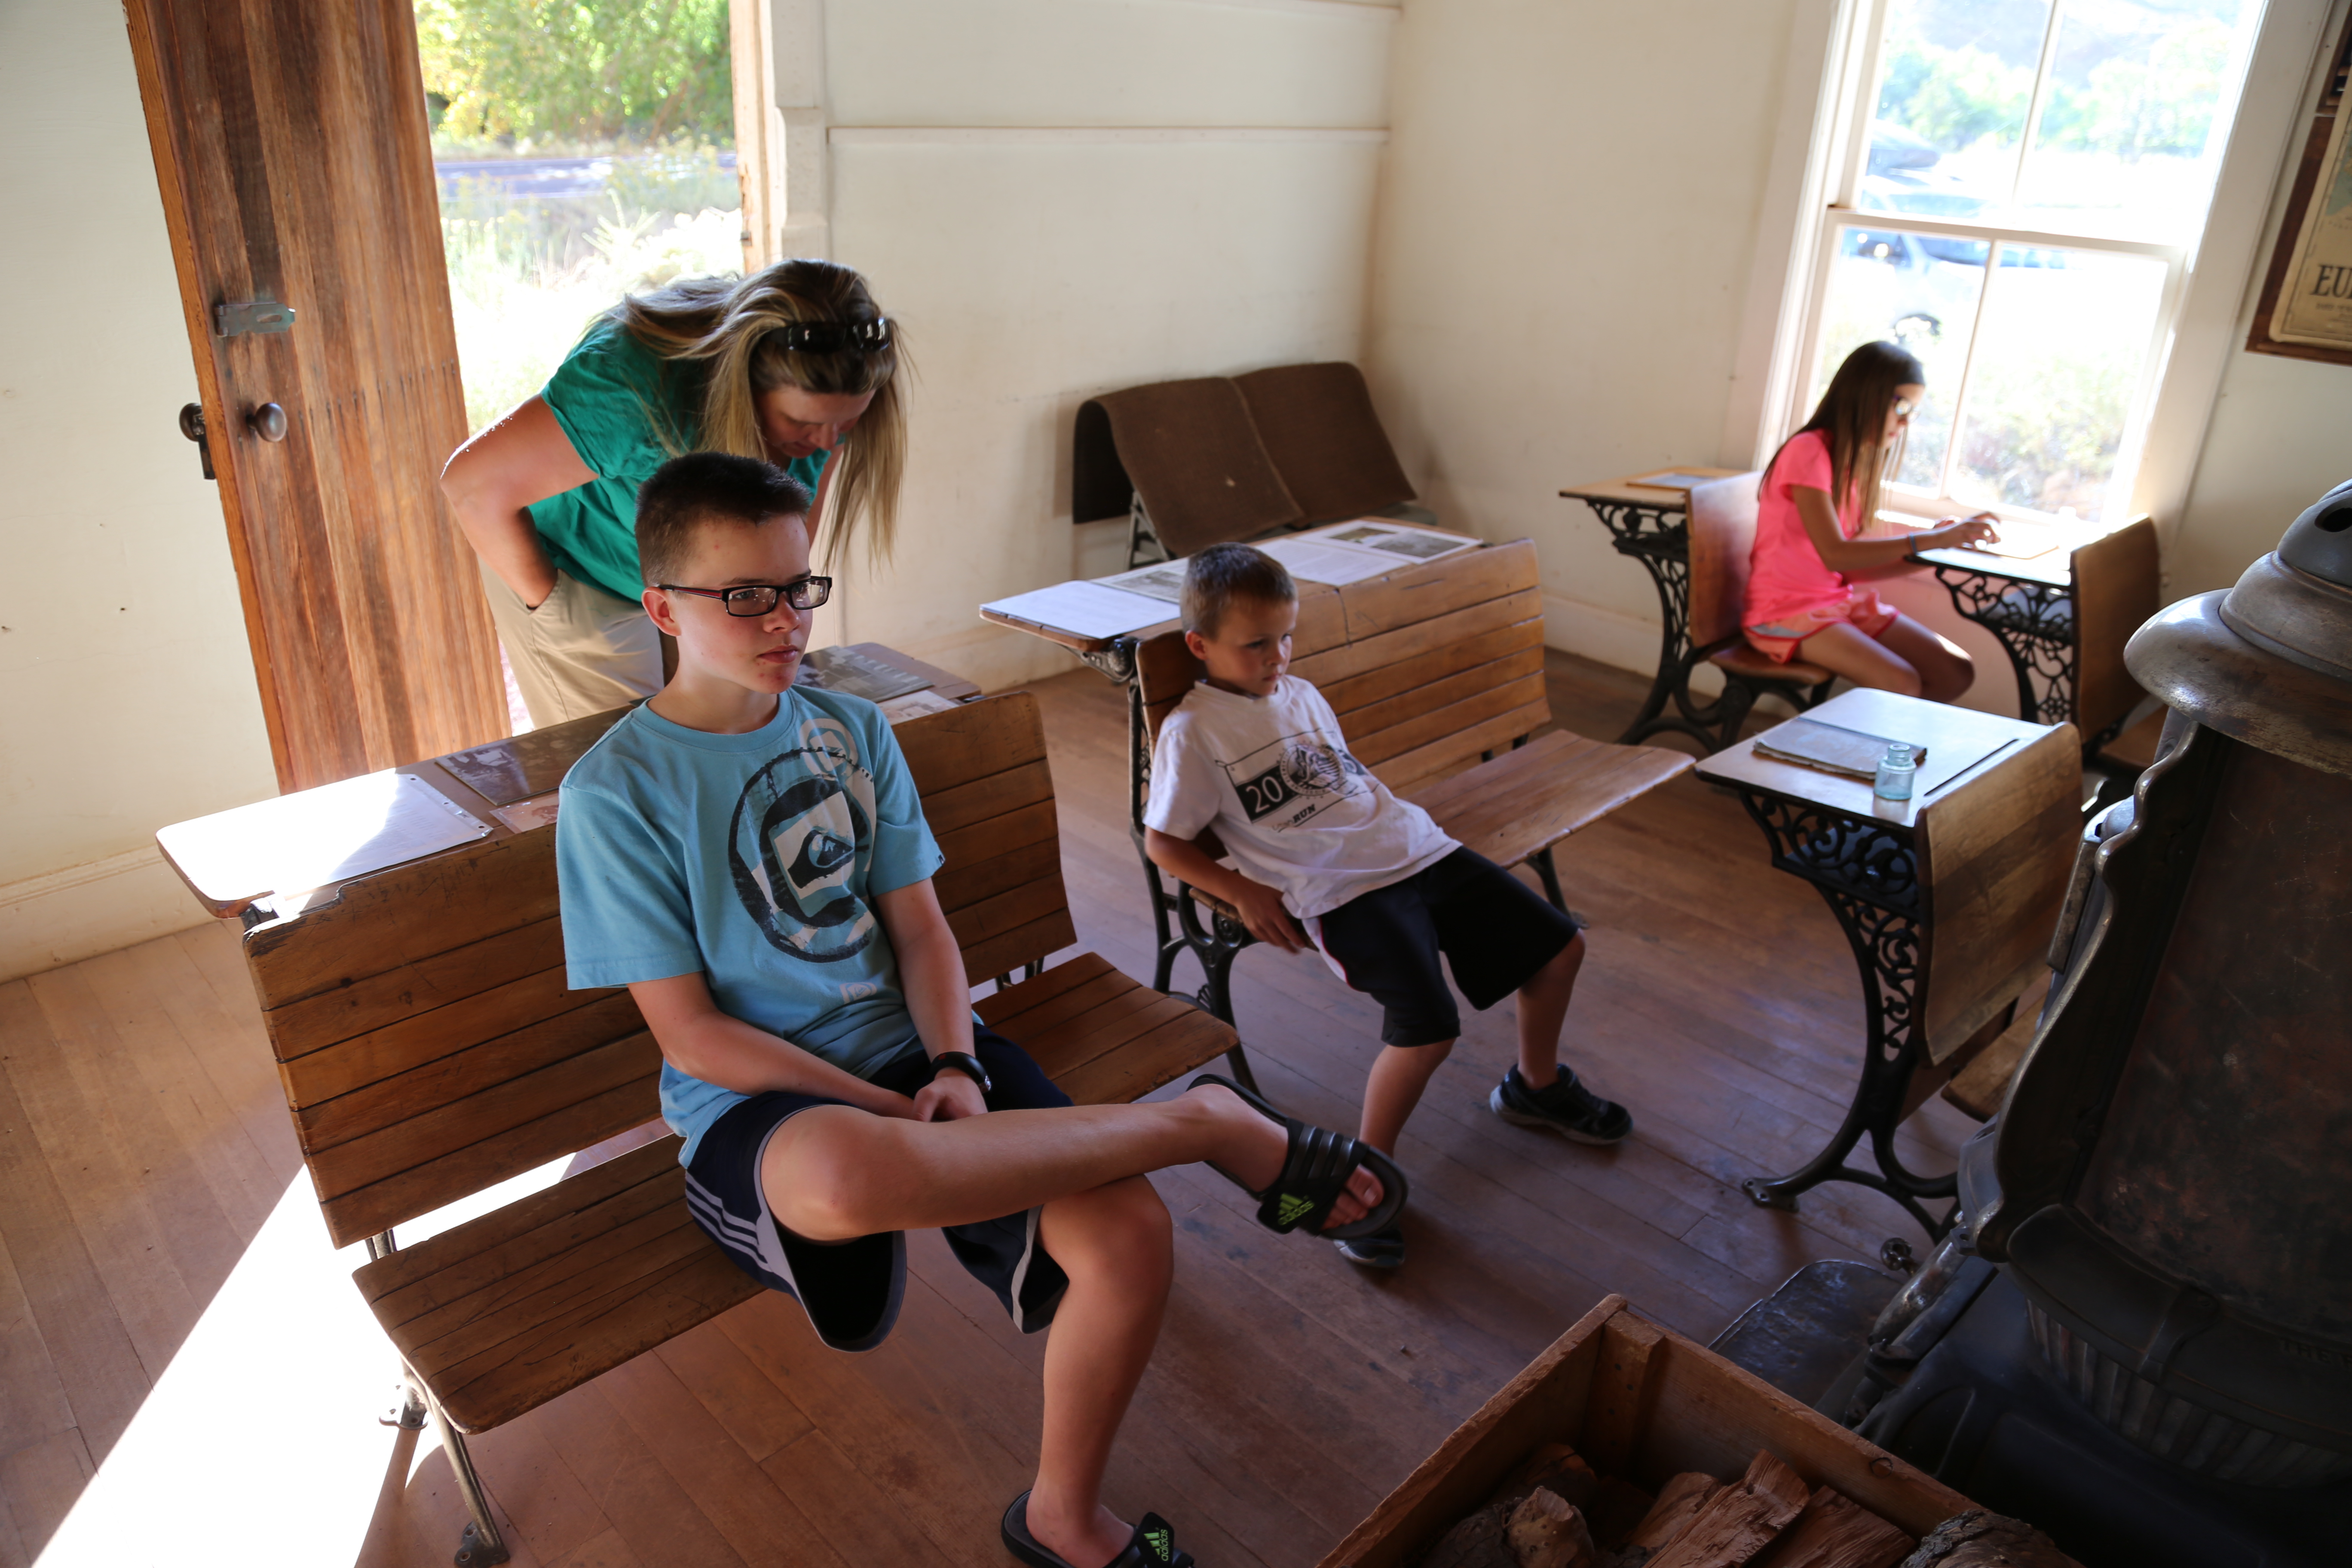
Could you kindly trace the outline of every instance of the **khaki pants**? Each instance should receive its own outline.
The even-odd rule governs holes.
[[[622,599],[559,571],[552,594],[534,609],[492,572],[484,566],[482,574],[496,628],[534,726],[544,727],[617,708],[656,693],[665,681],[660,636],[638,602]]]

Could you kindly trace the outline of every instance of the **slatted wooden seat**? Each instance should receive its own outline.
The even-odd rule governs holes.
[[[1543,675],[1542,611],[1533,542],[1521,541],[1443,560],[1343,589],[1302,584],[1291,671],[1318,687],[1341,721],[1351,752],[1399,795],[1420,804],[1457,840],[1505,867],[1531,863],[1553,904],[1566,909],[1550,851],[1559,841],[1693,766],[1691,758],[1662,748],[1601,743],[1562,730],[1528,738],[1551,719]],[[1143,857],[1159,937],[1155,986],[1167,990],[1178,955],[1193,952],[1206,974],[1199,999],[1216,1016],[1233,1022],[1228,975],[1234,957],[1253,940],[1232,907],[1165,875]],[[1131,693],[1132,830],[1140,855],[1150,759],[1160,724],[1203,673],[1178,632],[1141,643]],[[1223,858],[1213,830],[1199,840],[1205,850]]]
[[[394,1250],[391,1228],[499,1182],[639,1127],[656,1116],[657,1050],[627,992],[565,989],[551,826],[459,848],[346,885],[332,900],[250,930],[245,947],[304,1153],[336,1245],[368,1239],[374,1256],[355,1279],[439,1417],[475,1521],[466,1549],[475,1563],[503,1560],[459,1435],[491,1429],[745,1300],[757,1289],[688,1220],[676,1136],[663,1137],[409,1247]],[[978,1004],[985,1019],[1024,1046],[1080,1103],[1128,1101],[1239,1046],[1232,1030],[1189,1002],[1145,988],[1089,952],[1043,964],[1076,940],[1062,876],[1055,797],[1034,698],[1017,692],[910,721],[896,730],[947,860],[935,883],[973,984],[1028,970]]]

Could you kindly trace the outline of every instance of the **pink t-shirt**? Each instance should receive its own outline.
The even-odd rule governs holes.
[[[1787,444],[1769,471],[1761,492],[1741,625],[1755,627],[1790,619],[1815,608],[1844,603],[1853,592],[1845,576],[1828,568],[1807,534],[1791,492],[1792,486],[1832,491],[1832,466],[1826,433],[1811,431],[1799,434]],[[1853,538],[1860,529],[1862,507],[1859,494],[1850,494],[1837,511],[1842,535]]]

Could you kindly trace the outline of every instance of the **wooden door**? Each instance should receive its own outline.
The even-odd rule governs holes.
[[[467,434],[410,0],[128,0],[129,26],[255,664],[281,789],[306,787],[478,743],[509,732],[495,642],[472,554],[437,489],[439,465]],[[289,330],[238,331],[236,307],[261,300],[292,309]],[[271,404],[284,410],[281,438],[266,440]]]

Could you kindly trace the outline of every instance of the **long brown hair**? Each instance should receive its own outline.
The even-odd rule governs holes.
[[[1863,502],[1857,531],[1866,527],[1881,499],[1885,475],[1899,469],[1907,427],[1898,433],[1891,457],[1884,438],[1886,418],[1900,386],[1925,384],[1925,370],[1917,358],[1895,343],[1876,340],[1855,348],[1840,365],[1811,418],[1788,441],[1809,432],[1822,431],[1831,452],[1832,511],[1842,518],[1849,498],[1859,496]],[[1764,469],[1766,481],[1790,442],[1785,441]]]
[[[757,395],[785,385],[824,396],[873,394],[873,401],[838,452],[824,520],[810,520],[822,537],[824,560],[835,563],[856,533],[865,532],[869,560],[887,558],[892,545],[907,449],[904,398],[897,374],[905,360],[902,329],[891,320],[884,345],[821,352],[786,348],[779,328],[794,323],[869,324],[885,319],[858,272],[831,261],[803,258],[781,262],[750,277],[687,279],[649,293],[626,297],[606,315],[665,360],[699,362],[705,374],[696,448],[763,459],[769,457],[757,417]]]

